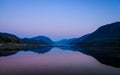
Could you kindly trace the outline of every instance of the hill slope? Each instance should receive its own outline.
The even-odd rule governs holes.
[[[27,38],[21,39],[21,42],[25,44],[38,44],[46,45],[50,44],[48,45],[53,45],[53,41],[47,37],[43,36],[38,36],[31,38]]]
[[[0,43],[20,43],[20,39],[15,35],[7,33],[4,33],[0,32]]]
[[[102,26],[99,28],[94,32],[90,35],[89,36],[89,37],[82,41],[76,44],[80,45],[95,46],[119,46],[120,44],[120,22],[116,22],[114,23],[113,23]]]

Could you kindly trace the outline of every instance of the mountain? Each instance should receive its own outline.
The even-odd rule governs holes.
[[[5,37],[9,37],[17,39],[18,39],[20,38],[16,36],[16,35],[8,33],[4,33],[0,32],[0,36]]]
[[[89,37],[90,34],[85,34],[87,35],[84,35],[79,38],[77,38],[71,41],[72,42],[68,43],[73,45],[82,41]]]
[[[53,42],[50,38],[43,36],[37,36],[30,39],[32,39],[38,41],[43,41],[49,44],[53,44]]]
[[[91,34],[85,39],[82,41],[77,43],[77,45],[81,45],[94,46],[120,46],[120,22],[117,22],[113,23],[102,26],[96,30],[96,31]]]
[[[55,44],[58,45],[70,45],[71,42],[77,39],[78,38],[74,38],[70,39],[63,39],[59,41],[56,41]]]
[[[36,44],[49,45],[47,44],[52,45],[53,43],[53,41],[47,37],[43,36],[38,36],[31,38],[26,38],[22,39],[13,34],[8,33],[4,33],[0,32],[0,43],[16,43],[29,44]]]
[[[21,42],[25,44],[38,44],[46,45],[50,44],[48,45],[53,45],[53,41],[47,37],[43,36],[38,36],[31,38],[27,38],[21,39]]]
[[[0,43],[20,43],[20,41],[19,37],[16,36],[16,35],[8,33],[4,33],[0,32]]]
[[[87,35],[82,36],[79,38],[66,39],[63,39],[59,41],[54,42],[58,45],[74,45],[74,44],[82,41],[87,38],[90,34],[85,34]]]

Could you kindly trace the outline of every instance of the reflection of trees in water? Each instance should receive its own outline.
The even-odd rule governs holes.
[[[100,62],[104,64],[109,65],[114,67],[118,67],[119,69],[120,65],[120,48],[118,47],[85,47],[83,48],[82,46],[82,48],[74,46],[70,49],[76,50],[83,53],[94,57],[95,58]]]
[[[104,64],[109,65],[115,67],[120,67],[120,48],[118,47],[84,47],[70,46],[68,46],[64,47],[66,46],[59,47],[61,46],[57,47],[60,48],[62,50],[69,50],[81,52],[87,55],[93,56],[95,58],[100,62]],[[0,56],[6,56],[13,55],[20,51],[30,51],[38,53],[45,53],[50,51],[53,47],[41,47],[37,48],[24,48],[18,49],[20,48],[16,49],[3,49],[5,50],[1,49],[0,52]]]
[[[7,56],[15,54],[21,49],[17,48],[15,49],[0,49],[0,56]]]
[[[117,48],[112,47],[114,48],[110,47],[106,47],[108,48],[86,48],[87,52],[88,50],[90,54],[91,55],[94,57],[99,61],[104,64],[110,65],[116,67],[120,67],[120,48],[115,47]],[[89,51],[89,50],[90,50],[91,51]]]
[[[51,45],[50,47],[44,46],[45,47],[33,48],[25,48],[22,50],[26,51],[30,51],[38,53],[45,53],[50,51],[53,47]]]
[[[30,51],[38,53],[45,53],[50,51],[53,47],[40,47],[36,48],[23,48],[9,49],[1,49],[0,52],[0,56],[6,56],[13,55],[20,51]]]
[[[114,67],[118,67],[119,69],[120,65],[120,48],[118,47],[82,47],[74,46],[71,46],[67,47],[57,47],[63,50],[69,50],[81,52],[87,55],[89,55],[93,57],[99,61],[100,62],[104,64],[109,65]]]

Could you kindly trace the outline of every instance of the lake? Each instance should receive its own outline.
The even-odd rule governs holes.
[[[11,50],[11,49],[0,50],[0,75],[120,75],[120,49],[118,48],[101,48],[87,48],[69,47],[44,47],[40,48],[37,48],[33,49],[29,48],[23,49],[15,49]]]

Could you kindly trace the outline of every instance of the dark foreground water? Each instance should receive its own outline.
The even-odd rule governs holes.
[[[81,48],[59,47],[44,47],[46,48],[32,49],[14,49],[12,50],[8,49],[4,50],[0,50],[0,75],[120,75],[120,49],[118,48],[98,48]]]

